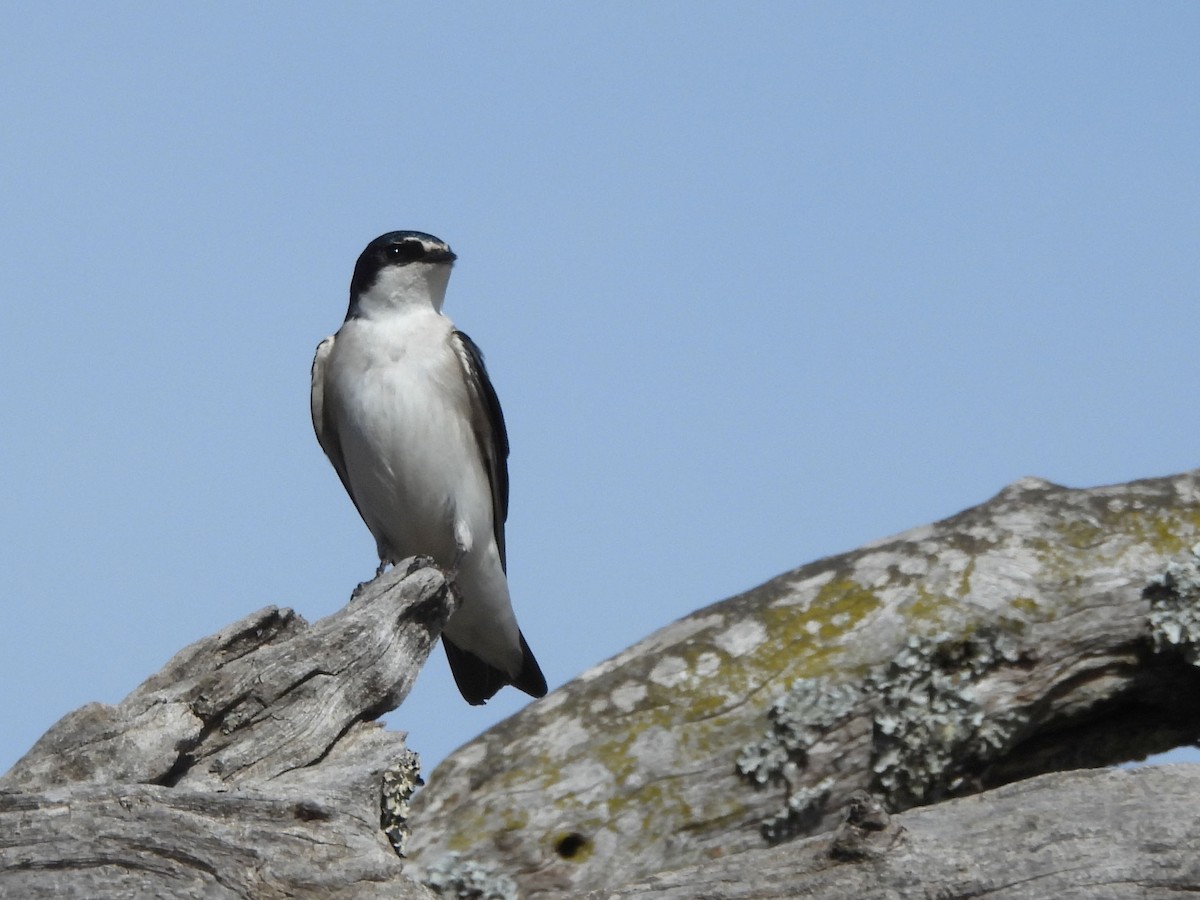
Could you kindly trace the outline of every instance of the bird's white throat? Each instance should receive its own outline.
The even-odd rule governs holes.
[[[356,303],[358,315],[369,317],[394,311],[418,308],[430,308],[440,313],[443,305],[451,272],[451,265],[444,263],[418,263],[399,266],[390,266],[382,269],[373,285],[359,296]]]

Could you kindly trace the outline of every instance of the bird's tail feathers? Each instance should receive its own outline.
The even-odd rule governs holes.
[[[522,635],[519,635],[523,658],[520,671],[513,676],[489,664],[473,653],[457,646],[443,635],[442,641],[453,676],[462,696],[472,705],[482,705],[508,683],[535,698],[543,697],[547,692],[547,684],[538,664]]]

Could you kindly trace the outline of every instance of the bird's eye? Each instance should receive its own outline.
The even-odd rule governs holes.
[[[409,263],[421,259],[424,255],[425,249],[422,243],[418,241],[408,240],[389,245],[386,250],[389,261],[402,264]]]

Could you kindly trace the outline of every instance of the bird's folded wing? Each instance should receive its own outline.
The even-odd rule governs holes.
[[[509,491],[507,463],[509,447],[506,429],[500,404],[485,367],[482,353],[474,342],[463,332],[455,330],[450,337],[453,347],[462,367],[471,402],[471,425],[492,492],[494,534],[502,565],[506,567],[506,559],[504,529],[507,516]]]
[[[361,509],[349,482],[344,459],[336,427],[330,411],[326,405],[325,388],[326,365],[334,346],[336,335],[330,335],[318,345],[312,366],[310,404],[313,425],[319,444],[333,465],[347,493],[361,514]]]

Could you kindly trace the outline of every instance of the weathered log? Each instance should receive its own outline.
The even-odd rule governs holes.
[[[1200,732],[1200,629],[1195,610],[1200,581],[1190,549],[1200,538],[1200,471],[1091,490],[1070,490],[1033,478],[1019,481],[988,502],[943,521],[802,567],[742,595],[691,614],[595,668],[460,749],[436,769],[414,804],[412,857],[428,869],[454,851],[516,879],[527,896],[562,896],[769,846],[784,839],[829,832],[855,790],[867,789],[896,811],[968,794],[1047,772],[1122,761],[1196,740]]]
[[[1081,773],[1010,783],[1055,770],[1114,762],[1196,739],[1200,732],[1200,494],[1200,471],[1164,479],[1078,492],[1026,478],[979,508],[838,557],[818,561],[669,626],[462,748],[432,775],[415,822],[414,850],[429,881],[465,896],[570,896],[597,889],[605,896],[713,897],[969,895],[1126,897],[1200,889],[1190,817],[1175,802],[1190,803],[1200,774],[1183,768],[1161,773]],[[345,610],[310,626],[289,611],[268,608],[191,646],[114,708],[95,704],[64,717],[0,782],[0,897],[429,897],[402,869],[393,847],[404,839],[407,796],[417,779],[413,754],[372,720],[400,703],[451,610],[456,596],[439,571],[415,564],[363,586]],[[900,813],[889,820],[863,788]]]
[[[660,873],[618,889],[591,892],[588,900],[760,900],[807,897],[829,900],[891,900],[908,897],[935,898],[987,897],[991,900],[1044,900],[1051,897],[1090,900],[1166,900],[1195,892],[1200,882],[1200,821],[1195,814],[1195,799],[1200,793],[1200,766],[1174,766],[1124,770],[1080,771],[1041,776],[983,793],[891,816],[870,809],[865,822],[847,823],[833,832],[769,849],[752,850],[678,871]]]
[[[266,608],[185,649],[117,706],[92,704],[62,718],[0,781],[0,895],[15,897],[167,896],[172,897],[433,896],[403,875],[393,844],[403,839],[404,803],[418,781],[416,761],[399,734],[385,732],[374,720],[403,701],[457,597],[437,569],[416,563],[395,569],[356,591],[347,608],[310,626],[290,610]]]

